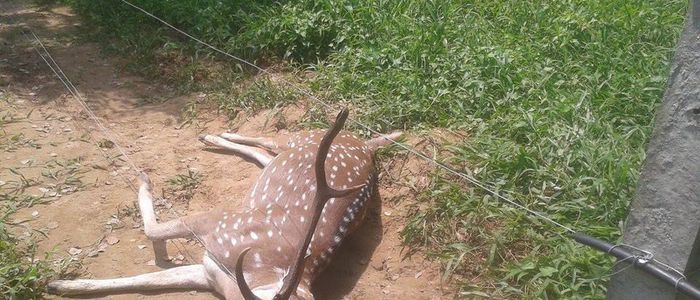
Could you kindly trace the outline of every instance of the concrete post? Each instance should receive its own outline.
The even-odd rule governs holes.
[[[647,152],[647,157],[640,176],[636,195],[631,207],[624,231],[623,242],[652,252],[657,259],[687,273],[700,268],[700,0],[691,0],[688,16],[685,27],[677,47],[663,102],[658,111],[655,126]],[[686,299],[677,294],[674,288],[634,268],[629,268],[613,276],[609,285],[607,299],[614,300],[623,299],[650,299],[659,300]]]

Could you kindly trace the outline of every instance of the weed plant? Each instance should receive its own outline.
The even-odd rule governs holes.
[[[664,91],[672,53],[683,23],[687,0],[547,1],[543,0],[457,1],[446,0],[318,1],[156,1],[132,0],[136,4],[199,37],[237,55],[262,64],[282,58],[298,68],[316,71],[308,87],[328,95],[327,100],[352,103],[362,121],[377,129],[445,127],[466,132],[470,138],[450,146],[450,163],[467,168],[475,177],[534,210],[542,211],[557,221],[600,238],[616,241],[634,191],[657,107]],[[603,298],[611,259],[580,246],[562,236],[562,231],[497,201],[492,196],[438,172],[421,199],[429,204],[415,210],[403,234],[406,242],[444,261],[445,274],[460,280],[464,297],[491,295],[508,298]],[[153,64],[158,63],[154,54],[163,49],[185,49],[196,56],[204,56],[205,51],[120,1],[70,0],[71,4],[102,41]]]
[[[179,174],[172,178],[167,181],[168,187],[164,192],[168,197],[176,201],[189,202],[194,195],[202,180],[202,175],[198,172],[194,170],[188,169],[187,173]]]

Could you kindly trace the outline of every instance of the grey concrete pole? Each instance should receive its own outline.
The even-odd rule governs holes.
[[[700,0],[691,0],[688,17],[674,57],[667,88],[661,105],[658,110],[655,126],[647,152],[647,157],[640,176],[636,193],[624,229],[623,243],[635,246],[652,252],[658,260],[664,262],[685,273],[696,270],[700,267]],[[674,288],[634,268],[629,268],[613,276],[609,285],[607,299],[650,299],[659,300],[686,299],[677,294]]]

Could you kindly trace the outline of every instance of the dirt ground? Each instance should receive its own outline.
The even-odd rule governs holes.
[[[230,120],[202,112],[196,126],[181,126],[181,110],[188,100],[202,95],[178,95],[173,88],[150,82],[138,76],[121,71],[119,59],[102,55],[97,45],[76,41],[78,20],[67,7],[39,10],[22,1],[0,1],[0,140],[1,152],[0,189],[25,184],[24,194],[39,199],[30,208],[25,205],[11,217],[14,232],[21,237],[37,239],[40,253],[54,251],[54,258],[73,256],[81,265],[78,272],[80,278],[104,278],[130,276],[160,270],[153,263],[152,245],[145,237],[134,209],[136,196],[130,185],[134,183],[134,170],[120,157],[116,148],[104,142],[106,138],[33,49],[22,28],[31,28],[47,46],[54,58],[85,98],[89,106],[138,166],[150,175],[156,193],[168,186],[167,180],[193,169],[203,175],[203,181],[189,202],[166,199],[157,203],[160,220],[167,220],[190,213],[224,207],[237,208],[260,171],[257,166],[236,157],[209,150],[196,140],[199,134],[225,132]],[[313,285],[317,299],[446,299],[454,297],[450,286],[441,281],[439,267],[417,255],[408,257],[398,235],[405,222],[407,208],[416,201],[402,182],[425,181],[425,168],[395,161],[381,163],[386,166],[381,175],[380,194],[363,226],[347,240],[324,275]],[[256,115],[239,116],[237,132],[251,136],[272,136],[279,133],[267,125],[274,114],[263,112]],[[158,299],[214,299],[215,295],[205,291],[165,291],[143,294],[98,295],[107,299],[153,298]],[[204,249],[194,241],[177,240],[167,243],[175,264],[199,263]],[[287,120],[298,118],[303,107],[287,107]]]

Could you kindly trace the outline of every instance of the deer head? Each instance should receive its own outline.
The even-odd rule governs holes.
[[[348,116],[348,109],[343,109],[338,115],[332,128],[325,134],[320,143],[315,161],[316,191],[315,198],[313,202],[313,215],[306,231],[304,239],[298,249],[296,256],[296,260],[292,266],[290,266],[290,271],[284,279],[282,289],[272,298],[275,300],[287,300],[296,289],[303,271],[305,256],[309,245],[326,203],[332,198],[340,198],[356,192],[363,188],[364,184],[359,185],[349,188],[339,190],[329,187],[326,180],[325,163],[331,144],[342,128]],[[236,264],[235,271],[238,286],[242,294],[246,300],[257,300],[261,298],[256,297],[248,286],[243,275],[242,264],[244,257],[251,248],[246,248],[240,254]]]

